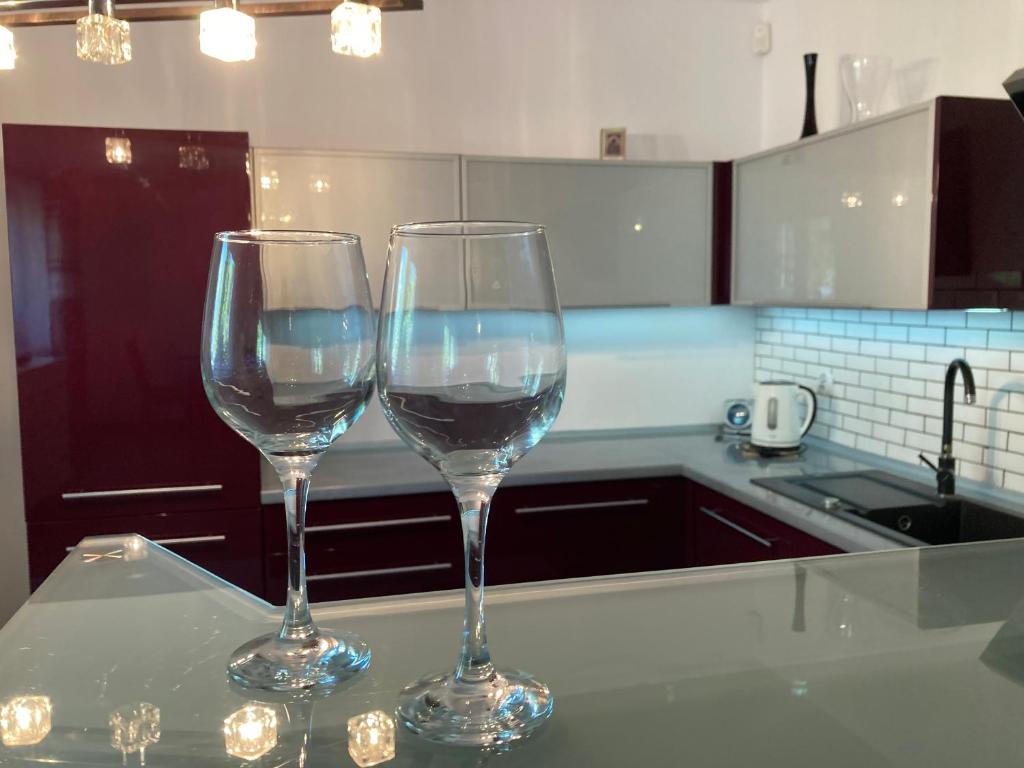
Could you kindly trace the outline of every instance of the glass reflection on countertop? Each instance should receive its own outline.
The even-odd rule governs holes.
[[[160,708],[145,702],[138,702],[118,709],[111,713],[109,720],[111,746],[122,753],[122,761],[126,766],[128,754],[138,753],[140,766],[145,766],[145,751],[147,747],[158,742],[161,736],[160,725]]]

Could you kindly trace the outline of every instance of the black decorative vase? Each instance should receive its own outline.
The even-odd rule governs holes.
[[[808,53],[803,55],[806,84],[806,100],[803,126],[800,139],[815,135],[817,131],[815,108],[815,81],[817,53]]]

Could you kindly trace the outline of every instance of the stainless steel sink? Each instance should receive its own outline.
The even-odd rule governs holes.
[[[813,476],[802,475],[777,478],[753,479],[753,483],[800,502],[858,524],[909,545],[958,543],[1024,537],[1024,517],[1010,511],[958,496],[940,497],[930,487],[881,471],[864,471]]]

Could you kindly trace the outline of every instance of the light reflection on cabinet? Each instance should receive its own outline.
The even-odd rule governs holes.
[[[390,229],[395,224],[413,221],[450,220],[459,218],[459,165],[457,156],[269,149],[255,149],[255,211],[260,227],[272,229],[313,229],[349,232],[360,236],[375,305],[381,296]]]
[[[565,307],[701,305],[710,304],[712,187],[712,163],[648,163],[572,160],[545,160],[469,157],[463,159],[463,216],[468,219],[506,219],[537,222],[546,226],[561,304]]]

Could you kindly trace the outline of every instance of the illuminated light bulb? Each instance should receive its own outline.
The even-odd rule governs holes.
[[[320,194],[329,192],[331,187],[330,182],[330,178],[327,176],[310,176],[310,187],[313,192]]]
[[[633,227],[634,231],[640,233],[643,229],[643,224],[640,222],[636,222]]]
[[[154,705],[142,701],[116,710],[109,716],[109,725],[111,733],[111,746],[121,751],[123,757],[138,752],[140,756],[140,764],[145,765],[145,748],[160,741],[160,709]]]
[[[0,70],[14,70],[17,56],[14,41],[14,35],[7,27],[0,25]]]
[[[238,10],[236,1],[232,0],[231,7],[218,7],[203,11],[200,15],[200,51],[205,55],[227,62],[252,61],[255,57],[256,50],[255,21],[252,17]]]
[[[381,8],[347,0],[334,8],[331,14],[331,48],[335,53],[366,58],[380,53],[382,45],[381,24]]]
[[[126,63],[132,60],[132,53],[129,23],[114,17],[115,6],[113,0],[89,0],[89,13],[76,21],[76,50],[78,58],[86,61],[111,65]]]
[[[122,137],[105,137],[105,155],[108,163],[122,165],[127,165],[132,163],[132,151],[130,138]]]
[[[0,739],[5,746],[30,746],[40,743],[50,732],[52,725],[52,705],[49,696],[33,695],[26,695],[10,698],[0,710]]]
[[[907,201],[907,197],[902,193],[896,193],[891,197],[891,202],[894,207],[902,207],[906,205]]]
[[[352,717],[347,721],[348,739],[348,752],[354,763],[361,768],[368,768],[394,759],[396,754],[395,721],[383,711],[376,710]]]
[[[225,751],[231,756],[251,761],[263,756],[277,745],[278,735],[277,715],[274,709],[260,704],[251,703],[237,710],[224,720]]]
[[[847,208],[855,208],[862,207],[863,201],[859,193],[843,193],[840,200],[842,205]]]

